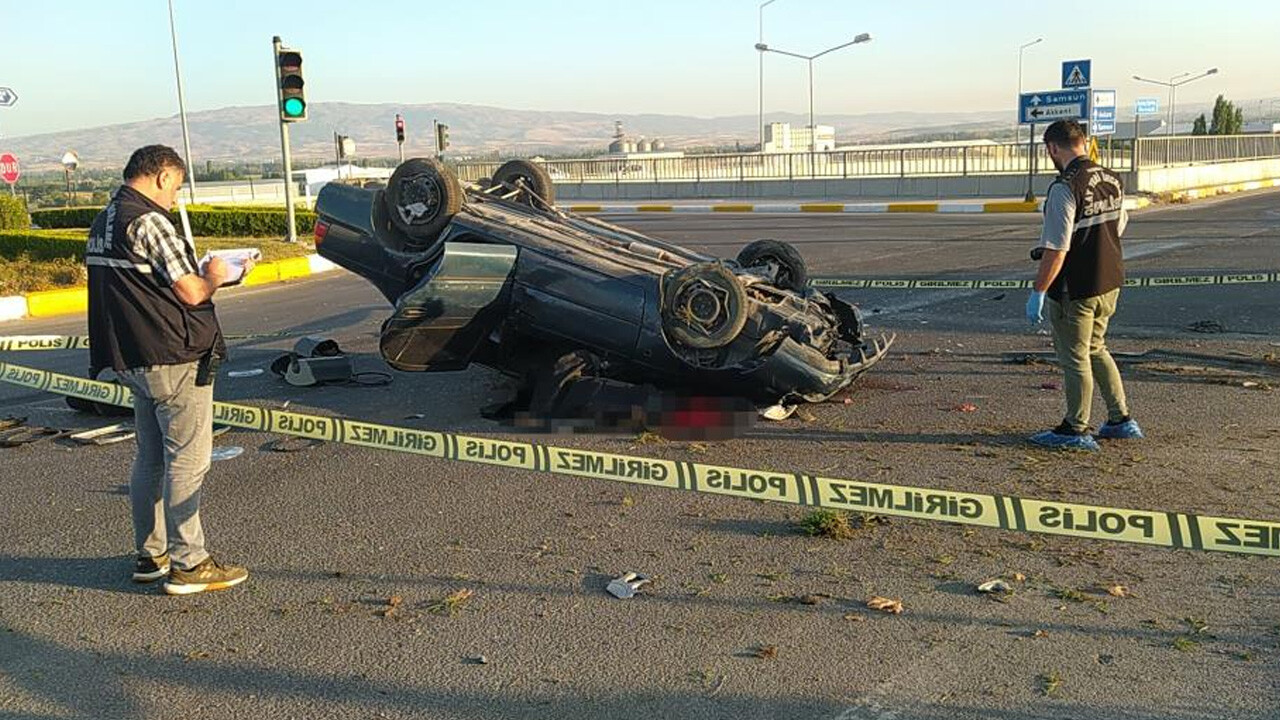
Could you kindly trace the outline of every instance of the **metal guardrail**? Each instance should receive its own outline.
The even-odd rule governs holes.
[[[883,148],[812,153],[748,153],[645,158],[639,157],[545,161],[545,166],[556,183],[613,182],[686,182],[918,177],[1028,174],[1028,145],[1007,143],[958,146]],[[1280,157],[1280,135],[1239,135],[1235,136],[1186,136],[1134,138],[1112,138],[1100,140],[1101,163],[1119,172],[1158,167]],[[471,181],[492,176],[501,162],[463,162],[457,167],[461,179]],[[1041,143],[1035,144],[1037,174],[1049,174],[1054,171]]]
[[[1144,137],[1139,144],[1138,157],[1139,169],[1218,163],[1225,161],[1243,161],[1276,158],[1280,158],[1280,135],[1270,134],[1252,135]]]

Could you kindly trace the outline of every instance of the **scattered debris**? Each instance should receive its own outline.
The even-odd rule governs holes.
[[[959,405],[953,408],[954,411],[964,413],[971,413],[975,412],[979,409],[975,404],[966,402]]]
[[[606,587],[607,592],[619,599],[627,599],[636,595],[640,587],[651,582],[650,578],[646,575],[633,572],[628,572],[611,580]]]
[[[474,596],[474,591],[464,588],[451,593],[440,600],[426,606],[426,611],[434,614],[446,616],[452,616],[461,611],[466,604]]]
[[[466,657],[464,661],[468,664],[479,665],[485,665],[489,663],[489,661],[484,654]]]
[[[264,370],[261,368],[252,368],[254,369],[242,370],[232,370],[227,372],[227,376],[230,378],[244,378],[257,376],[263,374]]]
[[[1202,320],[1187,324],[1186,329],[1191,332],[1210,334],[1224,333],[1228,329],[1221,323],[1214,320]]]
[[[1171,644],[1173,648],[1181,652],[1191,652],[1199,649],[1199,644],[1198,642],[1187,637],[1180,636],[1174,639]]]
[[[977,591],[984,594],[999,593],[1010,593],[1013,591],[1011,586],[1003,580],[997,579],[984,582],[977,586]]]
[[[1120,584],[1114,584],[1106,587],[1106,592],[1113,597],[1121,598],[1132,597],[1132,594],[1128,587]]]
[[[239,456],[244,452],[244,448],[240,446],[220,446],[213,448],[210,457],[211,461],[220,461],[232,459]]]
[[[867,607],[874,610],[879,610],[891,614],[901,614],[903,611],[903,606],[901,600],[887,598],[878,596],[873,596],[867,603]]]
[[[751,656],[761,659],[776,659],[778,652],[778,647],[773,644],[768,644],[764,645],[758,645],[753,647],[748,651]]]
[[[847,621],[854,622],[862,622],[866,620],[866,616],[864,614],[856,612],[850,612],[843,615],[843,619]]]
[[[1061,390],[1061,384],[1057,382],[1045,382],[1040,385],[1040,389],[1047,390]]]

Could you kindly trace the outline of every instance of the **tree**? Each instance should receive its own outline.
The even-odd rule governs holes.
[[[1208,132],[1214,135],[1225,135],[1238,134],[1243,131],[1243,108],[1238,108],[1230,101],[1226,100],[1223,95],[1219,95],[1215,102],[1212,115],[1212,119]]]
[[[1192,135],[1204,135],[1208,134],[1207,123],[1205,114],[1202,114],[1194,120],[1192,131]]]

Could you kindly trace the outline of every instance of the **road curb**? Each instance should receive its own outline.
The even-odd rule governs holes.
[[[961,213],[1038,213],[1041,209],[1041,201],[976,201],[972,202],[913,202],[857,203],[818,202],[806,203],[726,203],[704,204],[649,203],[627,204],[577,203],[562,205],[562,209],[581,214],[633,214],[664,213],[695,214],[728,213],[732,214],[767,213]],[[1126,198],[1125,208],[1131,210],[1145,207],[1151,203],[1148,198]]]
[[[1168,195],[1173,201],[1184,201],[1212,197],[1219,195],[1258,190],[1268,188],[1280,188],[1280,178],[1252,181],[1199,188],[1173,192]]]
[[[88,305],[87,287],[71,288],[36,292],[20,295],[0,297],[0,322],[22,319],[28,317],[47,317],[87,312]],[[246,286],[259,286],[292,280],[334,270],[337,266],[316,254],[257,264],[242,284]]]

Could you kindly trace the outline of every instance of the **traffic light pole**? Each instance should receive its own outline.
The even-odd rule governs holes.
[[[292,177],[292,167],[288,123],[284,122],[283,118],[279,118],[281,136],[284,182],[287,225],[287,242],[297,243],[294,200],[295,194]],[[281,39],[276,35],[273,39],[273,62],[276,62],[281,46]]]

